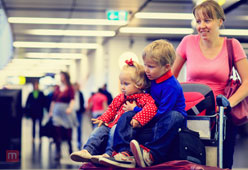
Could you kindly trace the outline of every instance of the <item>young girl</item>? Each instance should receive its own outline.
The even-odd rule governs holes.
[[[92,119],[94,124],[98,124],[98,128],[93,131],[88,140],[81,151],[73,152],[70,157],[74,161],[81,162],[85,162],[90,161],[93,155],[97,155],[105,153],[101,156],[108,157],[112,155],[113,136],[114,128],[119,119],[124,112],[128,108],[125,108],[127,102],[131,103],[135,102],[138,106],[132,109],[137,112],[133,117],[130,123],[132,126],[134,128],[143,126],[149,122],[154,116],[156,114],[157,108],[154,101],[150,95],[144,92],[145,89],[149,87],[149,82],[145,75],[143,66],[135,62],[130,59],[130,61],[126,61],[126,65],[122,69],[119,77],[121,85],[121,89],[122,93],[115,97],[111,104],[109,106],[106,112],[96,119]]]

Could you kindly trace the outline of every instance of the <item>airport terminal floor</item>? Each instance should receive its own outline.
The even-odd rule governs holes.
[[[46,137],[42,137],[41,143],[38,138],[33,142],[32,139],[32,123],[31,119],[23,118],[22,121],[22,147],[21,149],[22,157],[19,163],[4,163],[0,164],[0,169],[28,169],[32,170],[45,169],[49,170],[50,169],[79,169],[82,163],[77,163],[70,160],[68,152],[68,146],[65,141],[62,145],[62,157],[60,161],[55,161],[55,145],[52,140]],[[234,170],[248,170],[248,164],[247,160],[248,154],[248,136],[246,130],[246,135],[244,135],[244,132],[239,134],[237,138],[234,166],[233,167]],[[92,129],[91,127],[90,120],[88,115],[84,115],[83,124],[83,142],[85,143]],[[73,151],[77,150],[76,136],[75,129],[73,132]]]

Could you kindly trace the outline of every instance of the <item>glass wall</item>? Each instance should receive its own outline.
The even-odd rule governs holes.
[[[0,62],[0,69],[2,69],[8,62],[12,56],[13,54],[13,39],[10,26],[7,20],[7,19],[6,15],[2,6],[1,0],[0,1]]]

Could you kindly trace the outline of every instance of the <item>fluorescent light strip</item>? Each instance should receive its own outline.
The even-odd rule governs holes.
[[[43,42],[31,42],[19,41],[15,41],[13,44],[14,47],[19,48],[62,48],[69,49],[67,48],[74,49],[96,49],[100,46],[98,44],[94,43],[61,43]]]
[[[241,43],[241,44],[244,49],[248,49],[248,43]]]
[[[127,33],[144,34],[191,34],[195,31],[191,28],[162,28],[156,27],[158,28],[154,27],[122,27],[121,29],[120,27],[120,32],[123,33]]]
[[[17,76],[32,77],[41,77],[45,75],[45,74],[44,72],[40,72],[33,70],[32,72],[28,71],[23,71],[25,70],[19,71],[8,71],[10,70],[6,71],[4,70],[0,73],[5,75],[8,76]]]
[[[58,18],[51,18],[27,17],[9,17],[8,20],[9,23],[22,24],[61,24],[80,25],[110,25],[114,26],[125,25],[127,24],[127,21],[121,21],[102,19],[76,19]]]
[[[248,20],[248,16],[238,16],[238,19],[244,20]]]
[[[55,59],[14,59],[5,67],[4,67],[1,73],[2,74],[3,73],[7,75],[12,75],[33,76],[43,74],[49,72],[58,72],[66,68],[66,65],[70,65],[74,62],[72,60],[64,59],[59,60]]]
[[[66,65],[71,65],[73,62],[73,60],[65,59],[59,59],[61,60],[53,59],[13,59],[5,68],[4,66],[4,70],[24,70],[31,69],[46,68],[50,68],[57,69],[65,66]],[[55,66],[57,67],[54,67]]]
[[[111,37],[115,36],[115,31],[106,31],[88,30],[64,30],[46,29],[33,29],[31,30],[27,30],[25,33],[33,35],[46,35],[63,36],[92,36],[107,37]]]
[[[18,65],[19,63],[19,65],[32,64],[39,63],[37,64],[43,63],[47,64],[50,63],[54,64],[55,63],[60,65],[60,64],[64,65],[62,64],[67,64],[73,62],[70,60],[65,60],[67,59],[62,60],[46,59],[26,59],[14,58],[14,60],[13,58],[9,64],[8,62],[8,66],[10,64],[14,64]]]
[[[145,12],[139,12],[135,14],[135,17],[141,19],[165,19],[182,20],[190,20],[194,19],[194,17],[192,13],[161,13]]]
[[[28,58],[36,58],[43,59],[41,58],[50,59],[82,59],[83,55],[84,54],[76,53],[27,53],[24,55]]]
[[[122,27],[121,29],[120,27],[120,32],[123,33],[141,34],[191,34],[195,31],[191,28],[171,28],[147,27]],[[248,36],[248,30],[244,29],[222,29],[224,30],[220,30],[220,34],[224,35],[241,36]]]
[[[248,36],[248,30],[246,29],[222,29],[221,31],[220,29],[220,34],[224,35],[228,35],[243,36]]]

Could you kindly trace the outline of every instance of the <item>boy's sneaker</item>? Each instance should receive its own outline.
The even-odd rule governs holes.
[[[80,150],[82,151],[77,151],[72,153],[70,156],[71,160],[78,162],[89,162],[91,159],[92,155],[86,150]]]
[[[135,168],[136,164],[134,157],[129,155],[127,152],[120,152],[122,153],[118,153],[112,157],[108,158],[105,157],[99,158],[99,163],[103,165],[113,167],[130,168]]]
[[[138,165],[138,166],[143,167],[148,167],[152,165],[154,161],[149,149],[141,145],[139,145],[139,144],[136,140],[132,140],[130,143],[130,147],[133,154]]]
[[[95,164],[100,164],[99,161],[100,158],[110,158],[110,156],[109,155],[105,153],[106,154],[98,155],[93,155],[91,158],[91,162]]]

